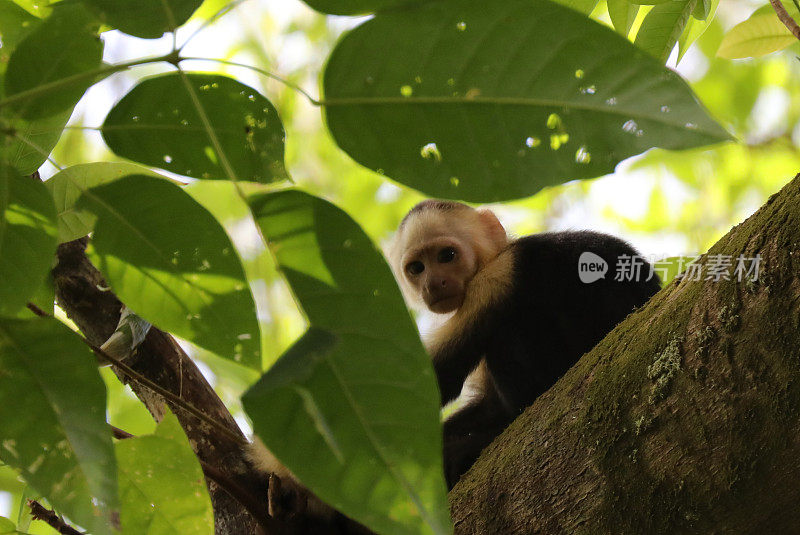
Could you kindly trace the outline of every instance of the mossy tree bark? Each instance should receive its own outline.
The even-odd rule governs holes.
[[[604,533],[797,533],[800,529],[800,362],[800,174],[745,222],[734,228],[699,261],[707,265],[713,255],[761,257],[758,282],[675,280],[617,327],[500,436],[450,494],[457,534]]]

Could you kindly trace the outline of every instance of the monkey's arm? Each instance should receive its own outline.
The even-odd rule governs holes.
[[[489,348],[503,322],[503,317],[508,308],[513,289],[515,249],[513,246],[505,250],[476,274],[467,287],[464,302],[452,318],[435,334],[428,344],[439,384],[442,405],[456,398],[459,394],[466,378],[476,367]]]

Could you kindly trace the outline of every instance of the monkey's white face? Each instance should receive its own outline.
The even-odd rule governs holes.
[[[417,246],[409,249],[401,259],[402,276],[406,282],[433,313],[447,313],[456,310],[463,302],[467,284],[474,276],[479,268],[474,250],[454,236],[443,235],[428,238]]]
[[[476,210],[463,205],[463,208],[444,211],[431,209],[411,214],[396,235],[390,253],[393,268],[407,299],[414,302],[422,301],[433,313],[449,313],[459,308],[464,301],[468,285],[481,267],[495,257],[507,244],[507,237],[504,229],[495,216],[489,210]]]

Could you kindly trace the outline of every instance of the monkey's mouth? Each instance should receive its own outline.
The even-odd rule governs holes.
[[[437,313],[446,313],[451,312],[456,309],[461,305],[461,295],[457,294],[452,295],[448,295],[435,298],[428,303],[427,305],[430,311]]]

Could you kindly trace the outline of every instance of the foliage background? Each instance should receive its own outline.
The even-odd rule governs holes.
[[[790,90],[800,83],[799,46],[760,58],[734,61],[715,57],[725,31],[748,17],[758,4],[725,0],[712,24],[676,66],[715,118],[742,142],[677,153],[655,150],[622,163],[612,176],[547,188],[531,198],[495,207],[505,225],[516,234],[570,228],[591,228],[624,236],[644,254],[667,256],[705,251],[717,238],[756,209],[800,169],[800,93]],[[295,183],[343,208],[379,243],[387,239],[404,213],[422,196],[358,165],[336,147],[323,128],[320,110],[284,84],[257,76],[251,71],[204,62],[184,63],[184,69],[229,73],[267,96],[278,109],[286,129],[286,165]],[[184,51],[185,55],[227,59],[268,69],[318,95],[317,76],[338,35],[363,19],[319,15],[298,0],[248,0],[203,31]],[[62,167],[89,161],[119,161],[104,146],[97,131],[79,128],[99,126],[111,106],[145,73],[166,72],[166,68],[149,65],[130,73],[119,73],[91,89],[74,112],[68,129],[51,156]],[[275,276],[263,281],[257,296],[264,337],[265,367],[302,334],[306,327],[283,280]],[[245,429],[249,426],[238,405],[242,392],[258,378],[256,372],[193,349],[218,392]],[[140,403],[104,370],[110,398],[109,422],[136,434],[152,432],[155,425]],[[158,40],[139,40],[114,31],[104,34],[106,62],[169,51],[171,35]],[[24,488],[11,470],[0,466],[0,516],[17,518]],[[179,34],[179,43],[224,4],[225,0],[209,0]],[[253,248],[246,261],[266,269],[271,263],[261,249]],[[36,522],[28,529],[33,534],[55,533],[49,528]],[[593,14],[608,22],[604,1]],[[57,170],[48,163],[42,172],[45,179]],[[241,228],[240,237],[245,242],[253,229]],[[674,51],[668,65],[675,67],[677,55]]]

